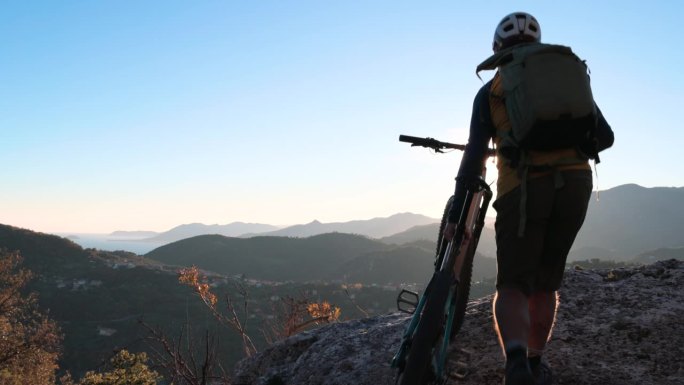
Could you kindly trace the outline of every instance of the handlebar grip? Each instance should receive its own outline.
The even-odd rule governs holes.
[[[427,138],[417,137],[405,135],[400,135],[399,140],[403,142],[411,143],[414,146],[421,146],[436,149],[434,150],[445,148],[449,148],[451,144],[447,143],[444,143],[432,138]]]
[[[418,143],[425,142],[425,138],[421,138],[412,136],[404,135],[400,135],[399,137],[399,141],[403,142],[414,143]]]
[[[414,146],[420,146],[434,149],[434,150],[438,151],[442,149],[451,149],[464,150],[466,146],[462,145],[439,141],[433,138],[424,138],[404,135],[400,135],[399,140],[403,142],[407,142],[412,144]]]
[[[464,151],[466,147],[465,145],[442,142],[432,138],[424,138],[405,135],[399,135],[399,141],[404,142],[410,143],[414,146],[420,146],[424,147],[431,148],[439,152],[439,150],[444,149],[454,149]],[[488,148],[486,153],[487,157],[491,157],[496,156],[496,149]]]

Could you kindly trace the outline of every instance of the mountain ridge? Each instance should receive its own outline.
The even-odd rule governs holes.
[[[628,260],[646,251],[664,247],[677,247],[684,246],[684,187],[645,187],[635,184],[625,184],[603,191],[590,199],[588,211],[584,224],[576,239],[573,251],[577,251],[582,247],[591,247],[607,249],[616,260]]]
[[[568,259],[572,261],[596,258],[611,260],[626,261],[637,259],[641,253],[661,248],[676,248],[684,246],[684,187],[643,187],[636,184],[629,184],[602,191],[598,194],[599,201],[594,194],[590,200],[585,221],[573,245]],[[379,239],[384,242],[397,244],[422,239],[436,242],[438,225],[416,226],[405,231]],[[477,250],[484,254],[493,257],[497,254],[493,230],[485,226]]]
[[[645,251],[662,247],[675,247],[684,246],[684,232],[678,230],[684,227],[684,187],[645,187],[632,183],[601,191],[591,198],[585,223],[576,240],[571,258],[580,258],[596,250],[610,258],[627,259]],[[335,232],[358,234],[379,239],[386,243],[400,244],[420,239],[435,239],[438,219],[423,215],[406,212],[386,217],[376,217],[371,219],[326,223],[315,220],[308,223],[282,227],[265,224],[236,222],[226,225],[207,225],[199,223],[184,224],[151,238],[137,239],[141,241],[172,242],[198,235],[219,234],[231,237],[279,236],[302,237]],[[493,256],[493,241],[489,235],[484,235],[483,242],[488,245],[485,254]],[[644,239],[643,234],[649,234],[648,239]],[[496,212],[490,208],[490,216]]]
[[[224,225],[215,224],[209,225],[199,223],[181,224],[167,231],[160,233],[155,236],[142,239],[142,241],[155,242],[171,242],[200,235],[213,234],[217,234],[227,236],[238,236],[250,232],[262,232],[273,231],[279,227],[267,224],[251,223],[237,221]]]
[[[384,217],[376,217],[368,219],[353,220],[344,222],[334,222],[324,223],[315,219],[308,223],[291,225],[283,227],[267,224],[236,221],[225,225],[196,223],[181,224],[167,231],[157,233],[153,236],[141,238],[136,235],[143,231],[130,231],[118,230],[109,235],[118,235],[133,234],[137,240],[145,242],[172,242],[200,235],[216,234],[231,237],[248,238],[258,236],[273,236],[306,237],[327,233],[340,232],[363,235],[376,238],[390,235],[420,224],[435,223],[440,220],[420,214],[406,212]]]
[[[305,224],[301,224],[290,226],[277,230],[265,233],[255,234],[245,234],[241,237],[260,236],[283,236],[304,237],[333,232],[359,234],[374,238],[386,236],[402,231],[416,225],[439,222],[439,220],[420,214],[405,212],[391,215],[387,217],[375,217],[370,219],[323,223],[317,220]]]

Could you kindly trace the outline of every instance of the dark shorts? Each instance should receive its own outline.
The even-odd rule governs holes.
[[[556,188],[554,176],[550,175],[529,179],[527,183],[527,216],[524,237],[517,236],[520,217],[520,191],[519,187],[497,199],[493,205],[497,212],[495,227],[497,248],[497,288],[518,288],[528,295],[538,291],[550,292],[560,289],[568,253],[584,220],[592,190],[592,175],[590,170],[570,170],[561,172],[563,183],[562,187]]]

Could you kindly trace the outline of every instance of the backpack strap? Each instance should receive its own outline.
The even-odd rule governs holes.
[[[527,182],[529,171],[529,166],[525,166],[523,162],[525,162],[527,157],[525,153],[523,152],[520,163],[518,167],[518,173],[521,180],[520,191],[519,216],[518,232],[517,236],[520,238],[524,237],[526,227],[527,217]]]

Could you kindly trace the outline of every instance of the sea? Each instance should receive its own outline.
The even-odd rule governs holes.
[[[94,248],[106,251],[115,251],[122,250],[134,253],[139,255],[143,255],[167,243],[165,242],[157,242],[140,239],[133,239],[129,238],[112,236],[111,234],[74,233],[58,233],[57,235],[68,239],[74,242],[84,248]]]

